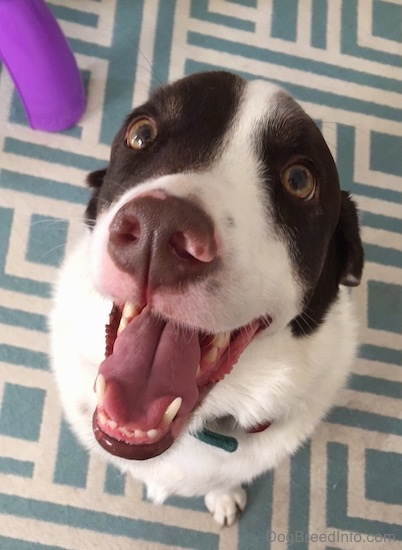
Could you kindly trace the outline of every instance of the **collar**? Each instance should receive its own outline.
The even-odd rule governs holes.
[[[203,430],[193,435],[202,442],[222,449],[227,452],[232,453],[236,451],[238,447],[238,441],[235,437],[214,432],[205,428]],[[261,424],[256,425],[246,430],[246,434],[252,434],[259,433],[266,430],[271,424],[271,422],[266,422]]]

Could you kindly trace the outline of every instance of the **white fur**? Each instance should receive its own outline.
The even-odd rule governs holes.
[[[150,497],[158,503],[174,493],[186,496],[206,495],[206,505],[220,524],[234,522],[237,508],[244,509],[246,497],[240,486],[278,464],[287,455],[294,452],[309,435],[332,404],[339,389],[344,383],[356,352],[356,329],[349,293],[341,288],[337,301],[330,307],[324,323],[309,336],[295,339],[287,323],[300,311],[302,285],[293,269],[285,239],[275,233],[272,221],[273,209],[262,192],[258,163],[252,149],[253,129],[269,117],[275,106],[275,88],[263,83],[253,83],[248,85],[241,108],[226,138],[223,151],[207,172],[171,175],[144,183],[129,191],[98,220],[93,234],[87,231],[73,253],[64,263],[55,292],[55,305],[51,318],[53,368],[57,379],[66,416],[83,444],[147,484]],[[156,294],[152,306],[159,311],[185,324],[214,332],[235,329],[266,313],[273,317],[272,326],[258,334],[241,356],[233,371],[214,387],[194,414],[190,425],[169,450],[158,457],[144,461],[127,461],[108,454],[95,442],[91,426],[96,400],[93,388],[98,368],[104,357],[104,328],[111,306],[111,298],[130,299],[130,279],[124,285],[116,267],[111,285],[105,279],[103,267],[108,260],[106,250],[108,228],[117,210],[124,202],[152,189],[161,189],[181,197],[195,196],[215,222],[221,245],[222,268],[214,277],[221,290],[214,296],[207,292],[206,281],[185,291],[173,301],[167,293]],[[237,426],[227,431],[239,440],[237,452],[231,453],[198,441],[192,434],[215,418],[230,415],[237,419]],[[246,429],[269,419],[273,424],[262,433],[248,434]],[[229,216],[236,222],[230,229],[226,221]],[[220,431],[225,432],[225,425],[219,425]]]

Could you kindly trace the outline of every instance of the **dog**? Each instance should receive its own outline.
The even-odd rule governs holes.
[[[287,92],[265,81],[246,81],[236,75],[218,71],[191,75],[154,91],[148,101],[129,115],[113,140],[109,166],[87,176],[92,193],[85,213],[86,227],[81,240],[63,264],[55,290],[54,307],[50,317],[52,363],[66,417],[83,445],[146,484],[149,499],[161,504],[169,495],[204,496],[206,506],[220,525],[231,525],[246,505],[246,493],[243,487],[296,451],[330,409],[352,366],[357,350],[357,324],[349,287],[360,284],[364,260],[356,207],[348,193],[340,190],[336,166],[319,128]]]

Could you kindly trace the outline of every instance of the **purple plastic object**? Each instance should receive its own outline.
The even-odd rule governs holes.
[[[70,48],[58,24],[43,0],[0,0],[0,56],[11,76],[17,89],[31,128],[49,131],[59,131],[71,127],[79,120],[85,109],[85,92],[78,68]]]

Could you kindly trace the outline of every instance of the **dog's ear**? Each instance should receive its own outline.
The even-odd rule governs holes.
[[[364,262],[364,252],[360,236],[360,232],[359,223],[356,205],[350,197],[349,192],[341,191],[341,203],[340,216],[337,229],[338,251],[338,256],[341,262],[340,269],[340,284],[348,286],[356,286],[360,284]]]
[[[93,190],[85,212],[85,221],[89,227],[93,227],[97,216],[97,212],[98,200],[101,186],[102,186],[106,172],[106,169],[102,169],[93,172],[88,175],[86,180],[87,186]]]
[[[106,173],[106,169],[102,169],[100,170],[94,171],[90,173],[87,177],[86,182],[88,187],[92,189],[100,188],[102,184]]]

